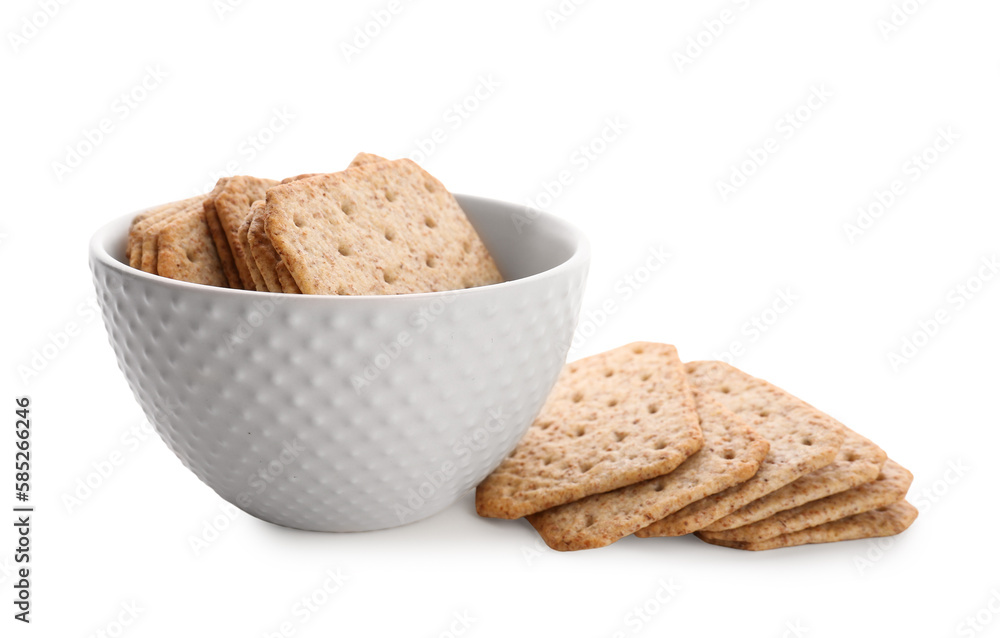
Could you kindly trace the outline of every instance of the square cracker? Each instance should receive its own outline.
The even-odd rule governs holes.
[[[246,289],[262,291],[294,293],[301,292],[286,265],[280,258],[264,231],[262,214],[266,189],[279,183],[272,180],[236,177],[231,194],[223,193],[221,209],[223,225],[234,230],[229,236],[235,260]],[[350,167],[388,160],[372,154],[359,153],[351,163]],[[321,173],[299,175],[281,180],[281,185],[322,175]]]
[[[302,294],[286,265],[283,261],[278,261],[275,266],[276,273],[281,286],[281,292],[293,294]]]
[[[601,494],[597,494],[528,516],[528,520],[551,548],[564,551],[595,548],[605,546],[700,499],[744,481],[755,473],[768,451],[768,443],[740,418],[703,394],[695,392],[695,403],[704,439],[704,446],[670,474]]]
[[[704,528],[704,531],[719,531],[741,527],[767,518],[775,514],[870,482],[878,476],[886,460],[886,453],[868,439],[845,427],[845,438],[835,461],[827,466],[806,475],[768,495],[754,501],[727,516]]]
[[[265,284],[267,291],[272,292],[301,293],[294,280],[274,249],[264,231],[264,216],[262,207],[256,207],[250,222],[247,236],[252,258]]]
[[[157,242],[157,252],[156,273],[162,276],[184,281],[228,288],[228,283],[215,245],[208,227],[203,206],[196,204],[169,219],[160,230]]]
[[[641,537],[684,535],[703,528],[748,504],[832,462],[836,457],[845,435],[843,425],[804,402],[767,382],[749,375],[725,363],[714,361],[702,361],[685,364],[688,380],[692,385],[744,419],[770,443],[770,449],[758,472],[746,482],[692,504],[679,511],[636,532]]]
[[[669,473],[702,447],[703,441],[693,397],[674,346],[638,342],[567,364],[542,410],[516,448],[476,489],[476,507],[479,515],[500,518],[517,518]]]
[[[874,480],[858,487],[787,510],[779,512],[771,517],[742,527],[717,532],[703,531],[697,533],[705,540],[718,540],[752,542],[759,542],[781,535],[791,533],[895,503],[904,499],[913,479],[912,474],[897,463],[888,460],[881,471]]]
[[[225,187],[230,178],[224,177],[218,180],[215,188],[203,203],[203,207],[207,224],[225,274],[229,287],[239,289],[243,287],[239,277],[238,270],[231,249],[226,241],[225,232],[219,219],[215,205],[217,197]]]
[[[233,288],[256,289],[254,279],[250,273],[239,237],[240,226],[249,215],[253,203],[264,198],[267,188],[279,183],[274,180],[245,176],[234,176],[226,179],[222,189],[216,195],[205,202],[205,210],[213,238],[219,251],[228,278],[235,278],[229,282]],[[227,255],[231,266],[227,266]]]
[[[194,214],[194,211],[203,211],[203,202],[207,196],[200,196],[178,210],[157,220],[146,226],[142,233],[142,240],[137,252],[140,263],[139,268],[145,272],[157,274],[158,252],[159,240],[162,229],[169,223],[185,215]]]
[[[262,208],[257,206],[250,220],[248,232],[248,239],[251,257],[264,282],[265,290],[271,292],[281,292],[281,285],[277,276],[276,265],[278,261],[278,257],[264,231],[264,217]]]
[[[360,152],[355,157],[350,164],[349,168],[375,163],[385,162],[389,162],[390,160],[374,154],[364,152]]]
[[[367,163],[341,172],[304,179],[270,188],[266,196],[265,229],[272,244],[302,292],[309,294],[334,294],[351,295],[411,293],[459,289],[501,282],[501,277],[491,256],[457,202],[441,183],[410,160]]]
[[[708,543],[738,549],[756,551],[811,544],[880,537],[895,535],[904,532],[918,516],[918,510],[906,501],[900,501],[891,505],[795,532],[778,536],[759,542],[749,542],[716,540],[704,538],[699,533],[699,538]]]
[[[142,259],[142,244],[146,230],[153,225],[183,210],[192,204],[202,200],[203,196],[198,196],[155,207],[137,215],[130,224],[128,240],[126,247],[126,257],[131,267],[141,269]]]
[[[249,230],[253,220],[263,208],[264,204],[264,200],[258,200],[252,204],[250,212],[239,228],[238,238],[245,261],[245,264],[253,282],[254,287],[252,289],[263,292],[267,292],[268,288],[260,272],[252,255],[252,250],[249,241]]]
[[[388,162],[389,160],[380,156],[368,153],[361,152],[353,159],[347,168],[352,168],[368,164],[380,162]],[[286,184],[294,181],[325,175],[324,173],[306,173],[283,179],[280,184]]]

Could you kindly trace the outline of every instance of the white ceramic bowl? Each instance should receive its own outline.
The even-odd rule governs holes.
[[[283,526],[320,531],[359,531],[391,527],[424,518],[447,507],[483,479],[509,454],[539,411],[563,365],[576,324],[589,262],[589,245],[578,231],[556,217],[520,206],[469,196],[456,196],[507,278],[505,283],[460,291],[389,296],[310,296],[221,289],[162,278],[132,269],[123,260],[130,214],[98,230],[90,244],[90,263],[109,338],[129,385],[157,432],[187,467],[225,499],[254,516]]]

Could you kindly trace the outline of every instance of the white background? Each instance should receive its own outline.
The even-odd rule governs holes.
[[[996,194],[1000,53],[996,32],[1000,6],[990,2],[704,2],[587,2],[553,25],[552,2],[405,2],[377,36],[349,57],[342,48],[389,2],[246,1],[222,13],[211,0],[151,4],[121,1],[67,2],[34,34],[23,19],[42,21],[36,0],[7,0],[3,9],[0,263],[6,284],[2,318],[5,410],[0,499],[12,505],[13,397],[29,393],[34,414],[34,624],[13,623],[13,606],[3,602],[3,635],[82,636],[121,629],[124,636],[273,635],[287,621],[296,636],[361,635],[521,635],[620,636],[705,633],[754,637],[869,635],[1000,635],[1000,547],[996,542],[1000,279],[975,280],[983,259],[1000,255]],[[540,205],[585,229],[595,252],[577,358],[638,339],[675,343],[685,359],[716,357],[739,341],[736,364],[798,394],[879,443],[917,476],[910,496],[922,513],[912,530],[890,542],[863,541],[749,554],[682,539],[628,539],[601,550],[563,555],[543,548],[526,522],[477,519],[469,496],[431,520],[384,532],[334,536],[285,530],[227,510],[144,426],[95,313],[86,256],[89,235],[111,217],[202,191],[225,169],[267,177],[340,169],[360,150],[394,157],[408,155],[438,127],[445,138],[421,162],[454,191]],[[339,570],[349,579],[305,622],[294,606],[324,584],[326,570]],[[851,242],[845,228],[898,179],[901,194]],[[0,519],[0,600],[11,600],[13,528]],[[766,162],[724,199],[718,184],[767,142]],[[111,131],[68,173],[57,166],[106,117]],[[80,484],[114,457],[113,471],[80,504],[66,505]],[[133,107],[118,97],[141,83],[150,68],[166,75]],[[282,128],[251,158],[247,139],[273,123]],[[26,380],[34,353],[53,342],[60,352]],[[929,339],[913,335],[940,310],[948,320]],[[610,117],[626,127],[613,141],[595,144]],[[671,255],[650,277],[643,267],[655,247]],[[948,130],[950,136],[922,167],[913,161]],[[205,550],[196,553],[190,539],[221,529]],[[563,171],[568,183],[556,197],[541,197]],[[893,366],[906,337],[923,345]],[[588,312],[610,300],[616,309],[607,320]],[[676,589],[668,603],[655,602],[662,582]],[[474,109],[463,119],[452,106],[467,99]],[[743,328],[756,318],[770,323],[765,333]],[[274,108],[291,114],[287,126],[271,120]],[[795,299],[770,313],[781,291]],[[580,146],[604,150],[583,162]],[[778,122],[798,109],[797,128]],[[977,614],[986,624],[976,631],[965,619]],[[482,79],[499,85],[473,97]],[[959,304],[960,284],[976,291]]]

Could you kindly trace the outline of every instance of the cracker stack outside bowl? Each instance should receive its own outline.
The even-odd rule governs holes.
[[[445,508],[484,479],[514,448],[544,403],[564,363],[576,324],[590,259],[588,242],[577,230],[556,217],[518,205],[469,196],[455,196],[490,251],[505,278],[505,283],[448,292],[369,296],[290,295],[213,287],[172,280],[130,268],[123,256],[132,213],[98,230],[90,244],[90,264],[109,339],[128,383],[152,425],[185,466],[227,501],[263,520],[290,527],[321,531],[361,531],[392,527],[422,519]]]

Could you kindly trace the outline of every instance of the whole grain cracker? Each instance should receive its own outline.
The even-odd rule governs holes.
[[[767,518],[779,512],[830,496],[872,481],[878,476],[886,460],[886,453],[868,439],[845,427],[845,438],[835,461],[827,466],[808,474],[764,497],[756,500],[703,529],[713,532],[741,527]]]
[[[247,237],[256,269],[265,283],[267,291],[297,294],[301,292],[285,265],[274,250],[263,230],[263,222],[259,207],[254,217],[250,221]]]
[[[275,292],[301,293],[286,264],[280,258],[263,229],[262,222],[254,220],[262,214],[263,202],[258,206],[253,205],[264,198],[267,188],[279,184],[275,181],[246,177],[235,177],[220,198],[223,225],[236,229],[231,235],[232,249],[237,256],[236,262],[247,289]],[[361,153],[351,163],[351,167],[386,160],[376,155]],[[279,183],[284,184],[325,174],[313,173],[286,178]]]
[[[201,200],[203,196],[197,196],[155,207],[137,215],[132,221],[130,225],[126,250],[126,257],[131,267],[141,270],[142,260],[142,246],[145,233],[150,226],[183,210],[193,203]]]
[[[296,294],[301,294],[301,292],[284,262],[279,260],[275,266],[276,273],[281,287],[281,291],[285,293]]]
[[[239,289],[243,288],[232,251],[226,239],[225,231],[221,224],[215,204],[216,199],[230,179],[229,177],[223,177],[218,180],[213,192],[207,197],[203,203],[206,221],[212,238],[217,250],[229,287]]]
[[[904,532],[918,516],[918,510],[906,501],[900,501],[893,504],[792,533],[780,535],[769,539],[757,542],[728,541],[705,538],[699,532],[698,537],[708,543],[738,549],[756,551],[811,544],[880,537],[895,535]]]
[[[249,241],[249,229],[253,219],[262,208],[264,204],[264,200],[258,200],[251,206],[251,210],[241,225],[238,234],[238,238],[244,257],[245,264],[253,282],[255,290],[267,293],[268,289],[252,255],[252,250]]]
[[[263,209],[258,208],[251,220],[248,232],[248,239],[252,258],[265,283],[266,290],[270,292],[282,292],[282,286],[278,276],[276,267],[279,260],[279,257],[265,233]]]
[[[771,517],[742,527],[716,532],[704,530],[699,532],[705,539],[750,542],[759,542],[784,534],[788,534],[895,503],[904,499],[913,479],[912,474],[897,463],[887,460],[881,472],[870,482],[846,491],[836,494],[787,510],[779,512]]]
[[[606,492],[671,472],[701,448],[703,441],[693,397],[673,345],[637,342],[566,365],[540,414],[512,453],[476,489],[476,507],[479,515],[500,518],[518,518],[599,493]]]
[[[498,283],[503,280],[486,248],[454,198],[440,182],[407,159],[364,164],[339,173],[327,174],[280,185],[268,190],[265,211],[265,232],[303,293],[311,294],[392,294],[449,290]]]
[[[369,164],[385,162],[391,161],[378,155],[364,152],[360,152],[355,157],[350,164],[348,168]]]
[[[190,207],[183,212],[169,219],[159,232],[157,243],[157,258],[156,273],[162,276],[184,281],[222,287],[227,287],[228,283],[206,220],[203,206],[199,204]]]
[[[146,226],[142,234],[142,240],[139,252],[140,263],[139,267],[145,272],[157,274],[158,252],[158,244],[161,232],[166,225],[186,215],[189,216],[203,210],[203,204],[207,195],[196,198],[186,206]]]
[[[700,499],[744,481],[754,474],[768,451],[768,443],[742,419],[701,393],[695,392],[695,403],[704,440],[702,448],[669,474],[612,491],[594,495],[528,516],[528,520],[551,548],[563,551],[603,547]]]
[[[326,173],[305,173],[285,178],[280,181],[280,184],[285,184],[296,181],[324,175]]]
[[[845,435],[841,424],[797,398],[765,381],[751,376],[725,363],[714,361],[686,363],[685,368],[689,381],[694,387],[720,402],[725,407],[742,417],[770,443],[769,453],[755,475],[745,482],[692,504],[679,511],[636,532],[636,536],[642,537],[683,535],[703,528],[755,500],[773,492],[807,474],[831,463],[836,457]]]
[[[373,163],[390,161],[385,158],[372,154],[362,152],[355,156],[347,168],[351,168]],[[280,184],[285,184],[302,179],[306,179],[326,174],[324,173],[306,173],[283,179]]]
[[[279,184],[276,180],[244,176],[236,176],[226,179],[225,185],[217,195],[205,203],[206,215],[211,223],[213,214],[217,217],[219,233],[213,232],[213,236],[222,257],[222,246],[227,250],[231,257],[236,280],[232,287],[254,290],[256,286],[247,264],[246,256],[239,238],[240,226],[248,217],[253,203],[264,198],[267,188]]]
[[[273,271],[279,283],[281,292],[296,294],[302,293],[284,261],[279,258],[272,245],[268,248],[264,247],[261,258],[265,261],[265,268],[270,272],[273,263]],[[352,161],[349,168],[377,162],[389,161],[377,155],[365,153],[359,153]],[[310,174],[304,174],[284,179],[279,183],[284,184],[321,175],[319,172]],[[261,239],[270,243],[265,234]],[[269,183],[267,187],[277,184]]]
[[[141,246],[141,233],[136,233],[136,226],[147,223],[151,217],[162,214],[171,207],[176,205],[180,202],[171,202],[169,203],[149,208],[134,216],[130,224],[128,234],[126,241],[125,258],[132,266],[132,256],[137,244]]]

